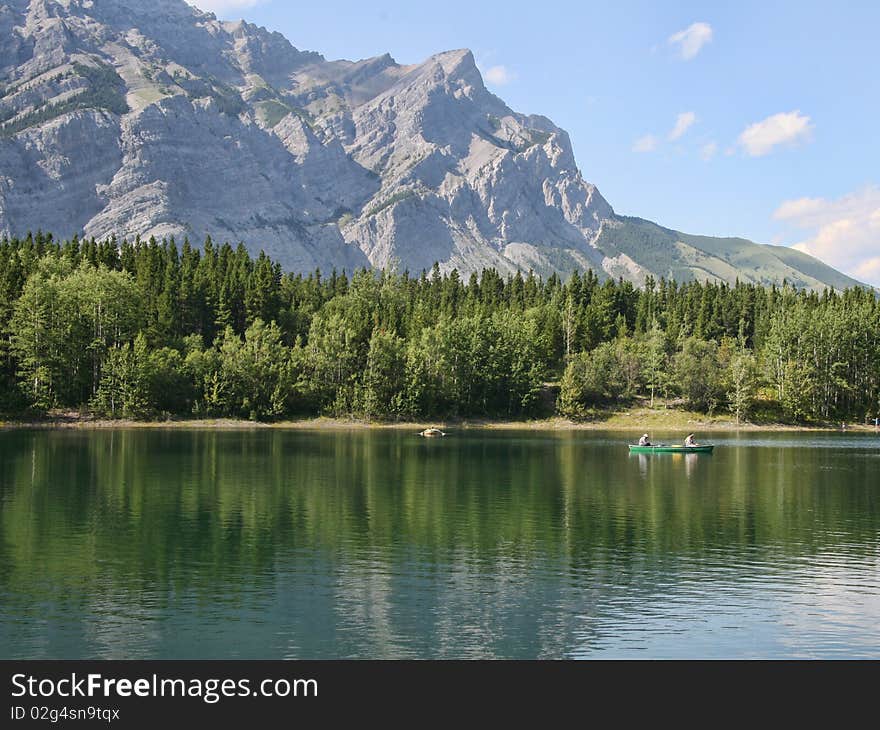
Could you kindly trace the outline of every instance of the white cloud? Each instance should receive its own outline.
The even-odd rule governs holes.
[[[498,86],[506,85],[515,80],[515,75],[508,68],[503,65],[496,65],[487,69],[483,75],[486,81],[491,84]]]
[[[683,136],[690,127],[695,123],[697,118],[695,113],[691,111],[678,114],[674,128],[669,132],[668,139],[672,141],[676,140]]]
[[[703,145],[700,150],[700,155],[702,160],[707,162],[714,158],[718,151],[718,144],[714,140]]]
[[[853,275],[859,280],[880,287],[880,256],[861,262],[853,271]]]
[[[783,202],[774,213],[774,219],[806,232],[807,237],[792,247],[811,255],[861,280],[880,287],[880,187],[870,185],[862,189],[835,200],[820,198],[802,198]]]
[[[799,109],[791,112],[775,114],[749,126],[739,135],[738,142],[750,156],[756,157],[766,155],[775,147],[781,144],[791,144],[808,139],[813,129],[810,117],[801,114]]]
[[[668,134],[666,138],[670,141],[675,141],[682,137],[697,120],[696,114],[691,111],[678,114],[674,125],[672,129]],[[654,134],[647,134],[635,140],[632,147],[632,152],[644,153],[654,151],[661,143],[662,139]]]
[[[668,42],[670,45],[677,46],[680,57],[684,60],[690,60],[696,57],[696,56],[704,46],[712,40],[713,36],[713,29],[708,23],[700,22],[696,22],[685,29],[676,33],[669,37]]]
[[[656,149],[658,140],[654,135],[648,134],[637,139],[632,146],[632,151],[640,153],[650,152]]]
[[[188,4],[192,5],[202,10],[216,13],[221,15],[228,11],[253,7],[257,5],[266,3],[271,0],[187,0]]]

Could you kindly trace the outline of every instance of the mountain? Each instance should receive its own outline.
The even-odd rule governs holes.
[[[399,65],[388,55],[360,61],[331,60],[295,48],[282,36],[244,22],[222,22],[180,0],[11,0],[0,4],[0,233],[11,235],[41,228],[62,235],[168,236],[243,241],[251,251],[264,250],[290,270],[396,266],[416,272],[435,264],[467,274],[491,266],[503,272],[532,269],[541,274],[590,268],[641,283],[648,276],[792,283],[811,288],[852,286],[857,283],[804,254],[741,240],[688,236],[643,220],[619,216],[577,168],[568,135],[545,117],[516,113],[485,87],[470,50],[444,52],[416,65]]]

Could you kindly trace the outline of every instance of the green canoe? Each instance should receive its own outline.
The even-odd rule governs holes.
[[[705,445],[689,447],[681,445],[661,445],[649,446],[629,445],[630,453],[646,454],[651,453],[712,453],[714,449],[714,445]]]

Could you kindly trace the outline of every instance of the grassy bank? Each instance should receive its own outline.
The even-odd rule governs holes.
[[[607,430],[636,432],[673,431],[714,432],[737,431],[841,431],[841,424],[790,424],[766,421],[736,423],[733,417],[726,414],[712,415],[677,409],[634,407],[625,409],[596,411],[586,420],[574,421],[559,416],[530,420],[506,420],[472,419],[407,422],[386,422],[324,417],[266,423],[231,419],[184,419],[145,421],[101,419],[73,412],[51,413],[42,419],[0,421],[0,429],[187,429],[240,430],[273,429],[306,430],[361,430],[365,429],[419,431],[430,426],[450,430],[460,429],[561,431],[592,430]],[[846,423],[846,431],[876,431],[873,425]]]

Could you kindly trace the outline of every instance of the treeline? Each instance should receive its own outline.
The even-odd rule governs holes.
[[[518,275],[504,278],[492,269],[463,281],[457,274],[376,272],[289,274],[263,254],[253,259],[243,247],[217,246],[209,238],[201,249],[174,240],[121,242],[71,239],[61,242],[41,233],[0,241],[0,320],[3,324],[0,408],[11,416],[74,408],[109,417],[217,416],[268,420],[322,414],[373,419],[536,416],[556,411],[572,418],[587,417],[595,409],[639,399],[679,403],[704,412],[729,411],[739,417],[806,422],[874,418],[880,410],[880,306],[874,292],[858,289],[818,294],[781,287],[648,281],[642,290],[623,280],[600,281],[591,271],[562,279]],[[550,382],[560,383],[555,404],[548,396]]]

